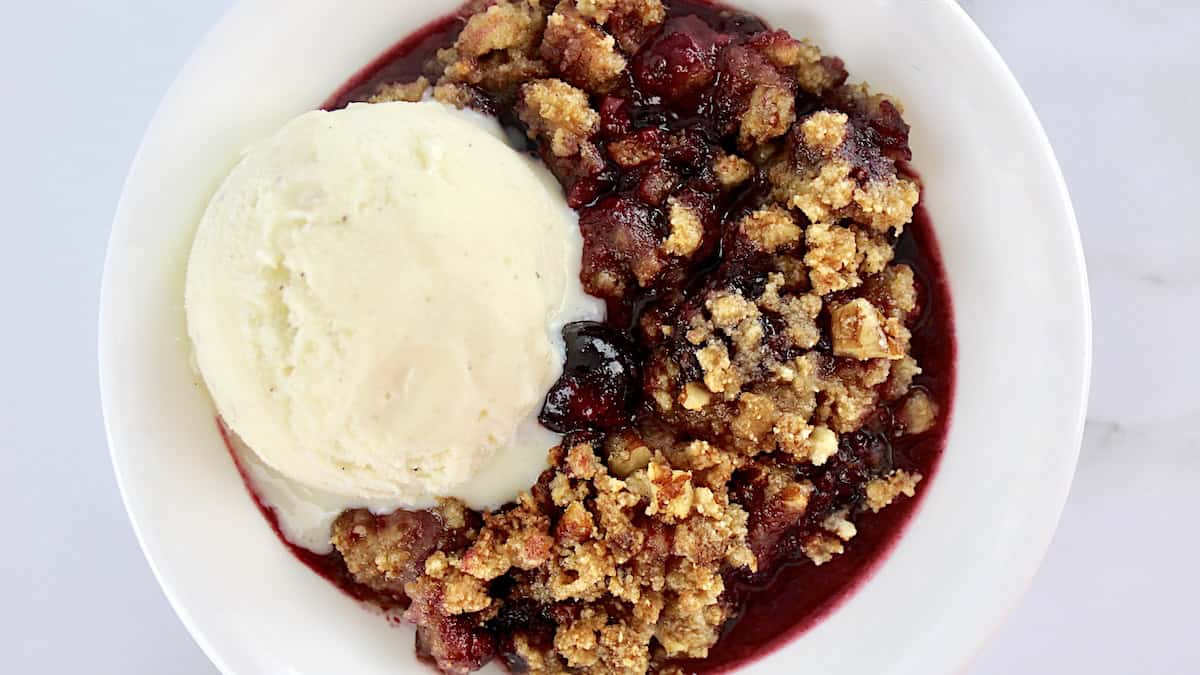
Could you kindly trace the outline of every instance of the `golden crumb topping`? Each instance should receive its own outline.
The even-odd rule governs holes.
[[[758,247],[761,251],[769,253],[774,252],[783,247],[791,246],[799,241],[801,234],[801,230],[787,210],[777,206],[771,206],[752,213],[741,221],[740,227],[745,236]]]
[[[723,190],[731,190],[741,185],[751,178],[754,168],[750,162],[734,154],[723,154],[714,160],[714,170]]]
[[[876,153],[864,154],[858,142],[850,143],[852,118],[844,112],[821,110],[810,114],[793,127],[789,140],[789,149],[775,160],[768,171],[774,190],[773,197],[801,211],[814,223],[833,223],[847,218],[878,234],[884,234],[893,229],[899,231],[912,219],[913,209],[920,197],[916,182],[898,175],[891,160]],[[869,101],[874,101],[864,89],[855,90],[855,95]]]
[[[387,83],[383,85],[368,99],[368,103],[403,102],[419,102],[431,85],[425,77],[420,77],[415,80],[407,83]]]
[[[412,79],[377,85],[370,102],[435,100],[497,116],[509,129],[525,133],[579,215],[584,289],[608,303],[609,315],[577,350],[595,363],[566,371],[549,396],[540,421],[563,434],[540,478],[512,504],[481,514],[450,498],[429,511],[345,512],[334,522],[332,540],[347,577],[418,627],[417,649],[446,672],[467,673],[499,657],[526,673],[684,673],[672,659],[706,658],[745,600],[745,582],[760,585],[789,561],[825,562],[876,537],[859,537],[862,515],[914,495],[925,464],[907,453],[940,425],[942,388],[913,356],[926,354],[929,311],[928,269],[903,246],[905,263],[896,263],[898,241],[920,198],[920,186],[903,164],[911,158],[899,101],[848,81],[843,62],[790,35],[691,15],[661,0],[472,0],[456,33]]]
[[[562,3],[548,19],[541,47],[541,56],[554,66],[563,78],[572,84],[590,91],[605,92],[614,88],[626,66],[626,58],[617,50],[615,38],[588,22],[567,1]]]
[[[518,114],[528,126],[530,137],[545,139],[556,156],[567,157],[578,154],[599,125],[599,116],[589,105],[586,93],[560,80],[548,79],[530,82],[522,86]]]
[[[782,87],[767,85],[759,85],[752,91],[748,107],[742,118],[739,131],[738,146],[744,148],[750,148],[781,136],[787,132],[795,120],[795,97],[792,91]]]
[[[915,494],[915,488],[922,478],[921,474],[913,474],[899,469],[887,477],[872,480],[866,486],[866,504],[872,511],[876,512],[889,505],[900,495],[911,497]]]
[[[673,197],[668,200],[668,216],[670,227],[670,234],[663,244],[663,250],[673,255],[684,257],[689,256],[698,249],[702,241],[704,233],[704,227],[700,215],[692,208]]]

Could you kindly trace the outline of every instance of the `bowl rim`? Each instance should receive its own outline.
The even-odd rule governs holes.
[[[1070,246],[1071,262],[1077,274],[1082,342],[1078,347],[1082,375],[1078,390],[1078,413],[1071,430],[1072,445],[1064,449],[1055,493],[1045,498],[1053,506],[1037,544],[1038,554],[1020,584],[1021,592],[1013,595],[1005,608],[994,612],[988,628],[980,633],[972,645],[963,645],[961,664],[964,670],[1014,610],[1031,584],[1057,528],[1070,491],[1080,452],[1087,412],[1093,361],[1093,329],[1090,291],[1085,257],[1076,215],[1062,170],[1046,132],[1029,98],[995,47],[982,30],[955,0],[934,0],[931,4],[951,14],[959,28],[976,45],[998,74],[1006,95],[1019,105],[1023,124],[1031,131],[1042,156],[1033,159],[1049,169],[1054,183],[1051,187],[1059,200]],[[201,46],[209,42],[227,25],[238,20],[251,7],[271,6],[273,0],[238,0],[205,33],[161,99],[133,158],[116,207],[105,255],[98,307],[98,364],[101,404],[110,459],[123,505],[143,555],[164,595],[190,635],[209,659],[223,674],[234,675],[234,670],[207,633],[196,621],[147,545],[144,526],[132,501],[128,471],[123,462],[113,430],[113,395],[115,363],[109,358],[112,317],[112,268],[118,233],[125,219],[131,192],[136,181],[136,172],[165,108],[176,95],[200,57]],[[787,650],[786,643],[777,650]]]

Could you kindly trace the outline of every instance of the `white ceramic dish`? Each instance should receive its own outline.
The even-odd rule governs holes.
[[[804,663],[806,672],[935,675],[960,669],[1025,589],[1051,538],[1073,474],[1083,424],[1090,363],[1090,319],[1084,264],[1069,197],[1046,137],[1017,83],[982,34],[951,0],[908,1],[745,0],[737,4],[845,58],[852,75],[904,100],[915,162],[927,185],[925,201],[939,238],[955,303],[959,350],[957,399],[947,452],[906,535],[875,576],[819,626],[754,664],[758,672],[793,672],[789,664]],[[114,223],[105,272],[100,321],[101,384],[112,458],[128,512],[151,566],[177,613],[223,673],[367,674],[424,671],[413,656],[411,630],[394,627],[357,605],[296,561],[277,541],[247,495],[217,433],[210,402],[192,377],[181,302],[185,257],[201,208],[242,147],[322,100],[393,43],[454,6],[454,0],[246,1],[236,6],[204,40],[163,101],[133,164]]]

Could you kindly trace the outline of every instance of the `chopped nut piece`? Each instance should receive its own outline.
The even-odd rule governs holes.
[[[811,483],[803,482],[805,483],[793,483],[786,486],[778,492],[778,498],[781,506],[786,510],[795,514],[803,514],[807,511],[810,499],[814,491],[814,489]]]
[[[569,477],[586,480],[594,479],[600,471],[602,466],[591,445],[587,443],[579,443],[574,445],[567,451],[566,466]]]
[[[692,475],[690,471],[679,471],[671,469],[669,465],[661,461],[652,461],[647,468],[646,478],[650,487],[650,502],[645,512],[649,516],[656,516],[667,522],[674,522],[687,516],[692,506],[693,500]]]
[[[774,429],[775,437],[780,449],[803,461],[807,461],[816,466],[821,466],[838,451],[838,439],[836,434],[826,426],[811,426],[802,416],[788,413],[780,417]]]
[[[690,382],[685,385],[680,402],[683,407],[688,410],[699,410],[705,407],[711,401],[712,395],[710,391],[702,384],[695,382]]]
[[[903,358],[908,337],[906,329],[893,319],[885,319],[881,312],[865,299],[859,298],[835,307],[831,311],[831,330],[834,354],[862,360],[877,358],[897,360]]]
[[[909,356],[893,362],[888,378],[881,391],[881,395],[885,401],[895,401],[909,391],[914,377],[922,372],[916,360]]]
[[[608,448],[608,467],[610,472],[619,478],[625,478],[636,471],[645,468],[649,463],[652,453],[645,443],[634,432],[624,432],[624,433],[610,437]]]
[[[729,460],[720,450],[706,441],[691,441],[684,450],[684,465],[688,468],[697,471],[717,466]]]
[[[590,538],[594,530],[594,522],[592,516],[580,501],[575,501],[570,504],[562,515],[556,527],[556,536],[560,542],[579,543],[586,541]]]
[[[772,431],[779,416],[777,407],[770,397],[746,392],[738,398],[738,413],[731,423],[730,428],[734,435],[750,443],[754,454],[770,449],[760,444]]]

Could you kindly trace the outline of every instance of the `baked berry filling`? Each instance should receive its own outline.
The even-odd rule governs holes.
[[[844,62],[750,15],[696,0],[501,0],[473,3],[405,40],[329,100],[328,109],[359,101],[415,101],[427,97],[494,116],[521,137],[554,174],[580,219],[583,288],[608,304],[607,322],[570,324],[564,330],[568,362],[538,416],[544,427],[565,434],[541,477],[514,505],[481,514],[449,499],[430,511],[346,512],[333,525],[334,554],[302,557],[353,595],[387,608],[401,607],[417,631],[417,653],[447,673],[470,672],[495,659],[517,672],[697,672],[722,668],[756,655],[817,619],[869,573],[898,534],[937,463],[945,437],[954,382],[954,344],[950,304],[930,226],[917,205],[921,194],[899,101],[848,82]]]

